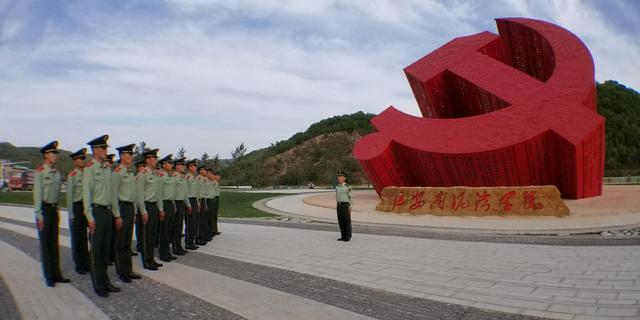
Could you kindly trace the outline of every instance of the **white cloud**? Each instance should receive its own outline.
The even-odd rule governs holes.
[[[455,37],[494,29],[492,17],[529,15],[555,21],[583,37],[596,58],[599,80],[613,78],[639,88],[637,75],[625,71],[638,66],[638,62],[619,58],[638,53],[638,44],[618,36],[607,36],[612,28],[599,13],[587,5],[554,3],[550,6],[529,6],[521,2],[486,5],[465,2],[409,1],[240,1],[170,0],[166,17],[144,16],[144,12],[108,14],[85,3],[69,6],[66,13],[76,24],[74,32],[51,21],[42,22],[38,38],[27,45],[0,45],[0,113],[0,138],[21,145],[39,145],[53,138],[60,138],[63,148],[76,149],[95,136],[109,132],[114,146],[143,140],[167,153],[174,153],[183,145],[191,156],[220,153],[224,159],[242,141],[252,150],[289,137],[314,122],[327,117],[361,110],[378,113],[391,104],[415,116],[419,112],[401,68]],[[0,17],[0,24],[31,24],[23,7]],[[0,31],[0,39],[9,35],[15,39],[16,27]],[[579,17],[587,17],[593,26],[581,21]]]

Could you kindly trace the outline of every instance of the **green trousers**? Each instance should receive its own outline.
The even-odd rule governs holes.
[[[107,268],[109,263],[111,246],[111,239],[112,225],[113,221],[111,212],[107,206],[97,205],[93,205],[93,214],[95,221],[95,230],[93,234],[91,234],[91,264],[92,268],[91,273],[94,290],[105,290],[110,281],[107,272]]]
[[[44,226],[43,230],[38,232],[41,252],[41,260],[43,272],[45,279],[53,281],[63,278],[59,266],[59,240],[58,236],[59,230],[59,217],[57,205],[42,203],[42,213],[44,222]]]
[[[127,275],[133,272],[131,258],[131,248],[133,232],[134,206],[132,202],[120,202],[119,206],[120,210],[120,214],[122,221],[121,229],[117,231],[116,238],[115,258],[117,275]]]

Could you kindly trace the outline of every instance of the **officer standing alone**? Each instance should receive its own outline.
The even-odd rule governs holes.
[[[345,172],[340,170],[337,175],[338,184],[336,186],[337,215],[341,234],[341,238],[337,239],[339,241],[343,241],[347,242],[350,241],[352,235],[351,218],[351,210],[352,200],[351,189],[347,183],[346,185],[346,180],[347,176]]]

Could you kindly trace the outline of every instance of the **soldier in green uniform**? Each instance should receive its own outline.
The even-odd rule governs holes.
[[[109,263],[110,266],[115,261],[116,253],[115,255],[116,245],[116,240],[117,230],[115,225],[115,221],[113,222],[111,226],[110,240]],[[104,165],[111,170],[113,170],[113,169],[115,154],[107,154],[104,161]]]
[[[83,173],[83,197],[84,213],[87,219],[89,231],[91,235],[91,273],[94,290],[100,297],[107,297],[110,292],[119,292],[120,289],[112,285],[108,277],[107,268],[109,263],[111,231],[113,221],[112,212],[115,218],[115,222],[119,229],[122,221],[118,213],[114,213],[110,209],[111,201],[111,170],[105,163],[108,145],[108,134],[87,142],[91,147],[93,157],[86,163]]]
[[[175,216],[172,229],[172,235],[173,253],[176,255],[183,255],[188,252],[182,247],[182,239],[184,219],[186,212],[191,212],[191,205],[188,198],[189,188],[188,181],[186,180],[185,165],[185,158],[179,158],[174,161],[174,165],[175,169],[173,173],[173,176],[176,188],[174,196],[174,202],[176,210]]]
[[[136,189],[134,173],[130,170],[133,159],[133,150],[136,144],[131,144],[117,148],[120,158],[118,167],[114,169],[111,182],[113,187],[112,198],[112,208],[114,215],[119,214],[122,220],[122,226],[117,230],[115,254],[116,270],[120,278],[124,282],[131,282],[131,279],[140,279],[141,277],[133,272],[131,258],[131,246],[133,227],[133,222],[135,211]]]
[[[90,272],[90,260],[88,247],[87,228],[87,221],[84,214],[82,182],[82,174],[86,158],[86,148],[83,148],[70,155],[74,168],[67,176],[67,202],[69,222],[69,226],[71,238],[72,257],[75,264],[75,268],[76,272],[83,275]]]
[[[197,232],[197,216],[199,211],[198,194],[198,183],[196,179],[197,175],[197,167],[196,160],[194,159],[187,163],[188,173],[184,176],[188,186],[188,200],[191,210],[188,210],[185,219],[185,248],[189,250],[197,250],[198,246],[195,245],[195,241]]]
[[[207,223],[205,232],[207,241],[212,241],[214,235],[213,232],[214,205],[214,193],[213,174],[211,168],[207,168],[206,177],[207,178],[206,183],[207,187],[206,188],[206,200],[207,204],[206,219]]]
[[[159,179],[154,172],[157,161],[157,155],[158,149],[153,149],[143,153],[145,160],[146,167],[140,171],[136,177],[136,191],[138,206],[141,212],[141,219],[144,226],[143,230],[142,261],[144,268],[150,270],[157,270],[163,265],[156,262],[154,258],[154,247],[156,235],[156,226],[161,215],[164,219],[164,211],[161,211],[161,200]]]
[[[350,241],[352,235],[351,218],[351,210],[352,200],[351,189],[347,183],[346,185],[346,180],[347,176],[345,172],[340,170],[337,175],[338,184],[336,186],[337,215],[341,234],[341,238],[337,240],[346,242]]]
[[[136,251],[142,254],[143,248],[143,232],[144,226],[141,215],[140,207],[136,206],[135,228],[136,238]],[[141,159],[135,163],[136,171],[136,177],[145,167],[145,159]],[[131,255],[138,255],[135,252]],[[137,205],[137,200],[136,203]]]
[[[170,253],[171,236],[173,223],[175,215],[175,205],[173,200],[175,196],[175,191],[176,187],[174,178],[172,174],[173,168],[172,154],[170,154],[159,160],[162,170],[159,174],[162,204],[161,208],[165,213],[164,219],[160,219],[159,254],[160,261],[169,262],[178,258],[174,256]]]
[[[37,168],[34,178],[33,196],[36,219],[41,252],[41,261],[46,285],[50,287],[54,287],[56,282],[65,283],[70,282],[70,280],[62,276],[59,265],[59,246],[58,241],[59,223],[58,200],[59,202],[61,180],[60,173],[53,167],[57,160],[57,151],[58,141],[53,141],[41,148],[39,152],[43,155],[44,163]],[[4,257],[5,260],[10,257]]]
[[[214,179],[214,206],[213,233],[215,237],[215,235],[219,235],[222,233],[219,231],[218,224],[219,213],[220,203],[220,181],[221,177],[219,173],[220,172],[215,172],[213,177]]]
[[[202,246],[207,245],[207,235],[206,231],[207,219],[207,199],[206,199],[208,191],[207,188],[208,187],[206,175],[207,175],[206,166],[202,165],[198,167],[199,174],[196,178],[197,183],[198,187],[198,196],[200,205],[198,215],[196,240],[196,244]]]

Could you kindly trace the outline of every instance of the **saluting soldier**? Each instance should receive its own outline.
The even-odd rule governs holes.
[[[184,176],[188,186],[188,201],[192,210],[188,210],[185,219],[185,248],[189,250],[197,250],[198,248],[195,243],[197,232],[197,216],[199,212],[198,193],[199,188],[197,178],[197,169],[196,158],[187,163],[188,173]]]
[[[200,205],[198,214],[196,242],[197,245],[203,246],[207,244],[207,199],[208,187],[207,183],[208,179],[206,178],[207,172],[206,167],[204,165],[198,166],[199,175],[196,178],[198,186],[198,196]]]
[[[111,170],[104,161],[107,155],[108,135],[104,135],[92,140],[87,143],[91,148],[93,156],[87,163],[83,172],[83,198],[84,212],[88,222],[88,226],[91,237],[91,272],[94,291],[101,297],[108,297],[110,292],[118,292],[121,290],[111,284],[107,271],[111,251],[110,244],[112,224],[112,213],[115,218],[115,222],[119,229],[122,222],[118,212],[110,211],[111,199]]]
[[[351,205],[353,204],[350,186],[346,182],[347,175],[344,171],[340,170],[337,175],[338,184],[336,186],[337,215],[341,234],[341,238],[337,239],[339,241],[343,241],[347,242],[350,241],[352,235],[351,218]]]
[[[67,201],[69,221],[69,225],[71,236],[71,241],[72,257],[75,264],[75,268],[76,272],[83,275],[90,272],[90,261],[88,245],[87,228],[87,221],[84,214],[82,180],[82,174],[86,159],[86,148],[83,148],[70,155],[74,168],[67,176]]]
[[[141,212],[141,216],[144,227],[143,230],[142,262],[145,269],[152,270],[157,270],[163,265],[156,262],[154,258],[154,247],[156,236],[156,228],[160,216],[165,217],[161,207],[162,203],[161,199],[159,179],[154,172],[156,166],[158,149],[153,149],[143,153],[145,160],[146,167],[140,171],[136,177],[136,191],[138,206]]]
[[[215,235],[219,235],[222,233],[219,231],[218,224],[219,213],[220,203],[220,177],[221,179],[219,172],[215,172],[213,177],[214,189],[214,206],[213,233],[215,237]]]
[[[135,225],[136,241],[136,251],[142,254],[143,248],[143,233],[144,225],[142,221],[140,208],[137,204],[136,209]],[[136,171],[136,176],[144,169],[146,165],[145,163],[145,159],[141,159],[135,163]],[[131,255],[138,255],[135,252]],[[136,200],[136,204],[138,203]]]
[[[191,212],[191,205],[188,198],[189,188],[188,181],[186,180],[185,165],[185,158],[179,158],[174,161],[174,171],[173,176],[176,188],[174,196],[174,202],[176,210],[172,231],[173,253],[177,255],[183,255],[188,252],[182,247],[182,239],[184,219],[186,212]]]
[[[60,195],[61,178],[59,172],[53,167],[57,161],[58,145],[58,141],[53,141],[40,149],[40,152],[43,156],[43,164],[37,168],[34,178],[33,194],[34,206],[41,252],[41,261],[46,285],[50,287],[54,287],[56,282],[65,283],[71,282],[62,276],[59,264],[59,240],[58,236],[59,228],[59,218],[58,203]]]
[[[120,278],[124,282],[131,282],[131,279],[141,279],[140,275],[134,273],[132,268],[131,255],[131,246],[135,209],[136,191],[135,178],[134,174],[131,170],[131,166],[133,159],[133,150],[136,144],[131,144],[116,148],[119,153],[119,164],[114,170],[112,176],[112,184],[113,188],[112,197],[112,208],[114,215],[118,214],[122,220],[122,226],[117,230],[115,252],[116,271]]]
[[[173,168],[172,153],[159,160],[162,170],[159,174],[162,205],[161,209],[163,209],[165,214],[164,219],[160,218],[159,255],[160,261],[169,262],[178,258],[173,256],[170,251],[172,228],[175,215],[175,205],[173,201],[175,194],[175,181],[172,172]]]

